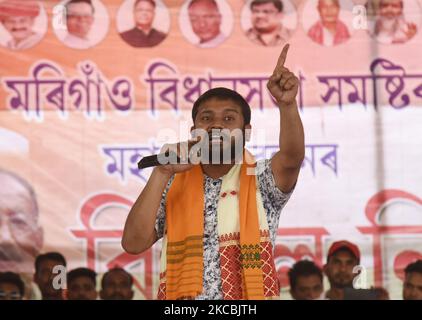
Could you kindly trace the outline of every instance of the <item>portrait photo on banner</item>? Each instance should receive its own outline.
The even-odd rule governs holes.
[[[379,43],[389,45],[404,44],[413,39],[418,33],[421,27],[421,4],[416,0],[367,0],[366,7],[368,15],[368,30],[371,36]]]
[[[255,44],[268,47],[281,46],[288,42],[292,38],[297,27],[298,21],[297,10],[294,5],[290,0],[278,0],[266,1],[248,0],[243,7],[241,13],[241,26],[247,38]]]
[[[122,39],[129,45],[136,48],[151,47],[155,47],[164,41],[170,31],[170,17],[169,10],[161,0],[125,0],[118,9],[116,20],[117,31]]]
[[[11,50],[25,50],[33,47],[39,43],[43,38],[48,28],[48,19],[44,8],[41,2],[37,1],[0,0],[0,45]]]
[[[228,2],[224,0],[188,0],[180,7],[179,16],[179,24],[181,32],[187,41],[200,48],[214,48],[219,46],[229,38],[232,32],[234,25],[234,21],[233,12]]]
[[[99,0],[86,0],[82,1],[76,0],[67,0],[61,2],[53,8],[56,18],[52,27],[57,38],[66,46],[75,49],[88,49],[93,47],[100,43],[107,35],[109,28],[109,16],[106,6]],[[57,18],[59,15],[61,18]]]
[[[320,45],[329,47],[347,43],[353,36],[354,31],[353,24],[353,9],[355,4],[350,0],[307,0],[304,6],[301,19],[303,30],[312,41]]]

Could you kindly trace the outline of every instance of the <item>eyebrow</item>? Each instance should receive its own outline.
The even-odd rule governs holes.
[[[224,109],[223,112],[234,112],[239,114],[239,111],[235,109],[231,108],[227,109]],[[197,114],[209,113],[213,113],[213,110],[204,110],[202,111],[201,111]]]

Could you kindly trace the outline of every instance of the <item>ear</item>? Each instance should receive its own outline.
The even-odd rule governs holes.
[[[250,124],[246,124],[248,125],[245,125],[245,142],[249,142],[251,138],[251,134],[252,126]]]

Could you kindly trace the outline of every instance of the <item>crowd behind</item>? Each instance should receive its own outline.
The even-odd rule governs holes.
[[[288,272],[291,297],[296,300],[386,300],[390,298],[387,289],[380,287],[373,287],[369,289],[355,288],[354,279],[360,274],[355,272],[355,267],[359,265],[361,256],[359,248],[353,243],[346,241],[337,241],[332,244],[328,252],[326,264],[321,268],[311,260],[300,260],[293,265]],[[67,262],[64,256],[57,252],[48,252],[37,256],[35,260],[35,272],[33,276],[33,282],[38,286],[42,300],[130,300],[134,298],[134,277],[124,269],[116,266],[106,272],[101,278],[99,291],[97,287],[98,276],[94,270],[84,267],[75,268],[66,273],[65,286],[61,283],[57,266],[66,268]],[[404,300],[422,300],[422,260],[417,260],[407,265],[404,271],[405,276],[403,284],[402,295]],[[25,299],[25,285],[20,275],[11,271],[0,273],[0,300],[18,300]],[[324,276],[328,278],[329,288],[324,291]]]

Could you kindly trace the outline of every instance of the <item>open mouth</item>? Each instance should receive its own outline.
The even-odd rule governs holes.
[[[227,139],[227,137],[221,132],[215,132],[213,131],[208,133],[209,141],[212,144],[220,144],[224,142],[225,138]]]
[[[210,143],[214,144],[218,144],[223,142],[223,137],[221,136],[211,136],[209,140],[210,142]]]

